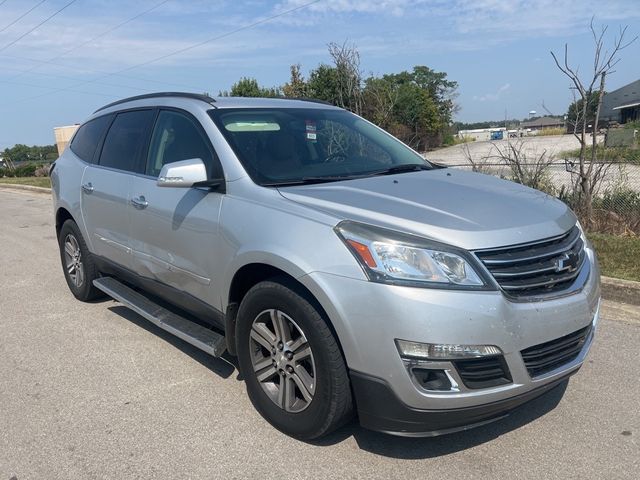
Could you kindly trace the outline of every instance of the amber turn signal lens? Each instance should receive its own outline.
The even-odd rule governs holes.
[[[355,251],[361,259],[368,267],[373,268],[378,267],[368,247],[363,244],[350,239],[346,239],[349,244]]]

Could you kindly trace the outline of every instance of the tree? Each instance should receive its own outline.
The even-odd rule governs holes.
[[[395,74],[387,74],[380,77],[371,76],[366,81],[363,95],[366,100],[363,114],[369,119],[386,129],[416,150],[424,150],[440,144],[450,125],[455,106],[453,100],[457,83],[448,80],[445,73],[434,71],[425,66],[417,66],[411,71],[405,71]]]
[[[382,128],[389,130],[394,117],[394,113],[398,100],[399,94],[398,90],[393,83],[381,78],[371,76],[365,81],[365,85],[363,93],[364,116],[371,121]]]
[[[230,92],[220,92],[224,96],[265,97],[282,96],[315,98],[349,110],[386,129],[406,143],[419,150],[424,150],[441,144],[445,134],[450,134],[453,114],[457,108],[455,101],[457,83],[448,79],[446,73],[435,71],[425,66],[415,66],[413,70],[379,76],[371,75],[365,79],[360,68],[360,55],[355,45],[346,43],[329,43],[328,48],[332,63],[322,63],[310,71],[306,80],[298,63],[291,66],[289,81],[281,87],[268,89],[261,87],[255,79],[244,77],[232,86]]]
[[[362,74],[360,68],[360,55],[355,45],[345,42],[340,45],[333,42],[328,45],[329,53],[333,60],[335,70],[337,102],[337,105],[359,115],[362,115]]]
[[[572,102],[569,106],[567,113],[568,128],[572,131],[576,131],[576,127],[578,124],[583,111],[583,100],[580,98]],[[599,100],[599,93],[594,91],[588,99],[586,109],[586,117],[585,117],[587,125],[592,125],[594,131],[597,130],[597,125],[594,123]]]
[[[14,163],[41,162],[52,162],[58,157],[56,145],[38,146],[29,146],[22,144],[17,144],[13,147],[7,148],[2,152],[2,157]]]
[[[305,80],[301,72],[301,64],[295,64],[290,66],[290,81],[282,86],[282,92],[285,97],[296,98],[305,98],[309,96],[309,86]]]
[[[279,88],[264,88],[259,85],[256,79],[247,77],[242,77],[239,81],[232,85],[230,92],[225,91],[220,93],[220,96],[245,97],[276,97],[281,96]]]
[[[635,41],[637,37],[628,42],[624,41],[628,27],[621,28],[614,40],[610,50],[604,50],[607,27],[603,25],[597,33],[592,17],[590,28],[594,44],[594,58],[592,66],[584,76],[580,75],[577,68],[570,66],[569,61],[568,44],[565,44],[563,62],[561,63],[554,52],[550,52],[557,67],[571,81],[574,94],[574,102],[581,101],[580,109],[576,111],[573,133],[580,143],[580,151],[578,160],[577,183],[578,202],[577,207],[586,224],[590,225],[592,221],[592,210],[593,198],[611,163],[597,161],[597,137],[595,130],[598,124],[601,105],[605,89],[607,75],[611,73],[620,60],[619,53]],[[597,102],[593,119],[594,133],[592,137],[591,154],[587,159],[587,130],[589,123],[589,106],[593,104],[594,94]]]
[[[336,69],[326,64],[320,64],[318,67],[310,72],[308,84],[309,93],[311,97],[337,105],[338,103],[338,82]]]

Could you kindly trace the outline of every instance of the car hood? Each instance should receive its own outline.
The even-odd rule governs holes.
[[[418,235],[468,249],[481,249],[528,242],[563,234],[576,223],[575,216],[565,204],[546,194],[515,183],[487,175],[448,168],[383,176],[379,176],[322,184],[282,187],[279,192],[287,199],[334,216],[338,220],[352,220],[372,224]]]

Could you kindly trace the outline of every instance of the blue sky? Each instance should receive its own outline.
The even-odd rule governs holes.
[[[591,63],[592,41],[587,27],[593,14],[597,24],[608,24],[611,40],[621,25],[628,25],[630,37],[640,34],[640,10],[637,0],[587,0],[577,1],[549,0],[322,0],[305,7],[310,0],[257,1],[253,0],[166,0],[76,0],[48,21],[44,21],[72,0],[0,0],[0,150],[15,143],[53,144],[53,126],[79,123],[98,107],[119,98],[153,91],[176,90],[217,93],[242,76],[252,76],[265,86],[279,85],[287,80],[291,63],[301,63],[305,73],[322,61],[328,62],[327,43],[349,41],[359,47],[363,72],[378,74],[397,72],[421,64],[446,73],[458,83],[459,121],[477,121],[510,117],[524,118],[530,109],[543,113],[542,102],[553,113],[563,114],[571,98],[568,82],[553,65],[549,50],[562,51],[565,42],[569,42],[570,60],[586,73]],[[640,40],[621,53],[622,60],[608,80],[608,91],[640,78]],[[300,6],[302,8],[235,33],[229,33]],[[162,58],[199,43],[203,45]],[[139,17],[119,27],[113,28],[141,13]]]

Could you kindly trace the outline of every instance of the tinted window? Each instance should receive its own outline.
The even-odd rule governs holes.
[[[102,166],[141,173],[144,169],[144,156],[147,149],[149,133],[154,115],[154,110],[140,110],[120,113],[116,117],[108,131],[100,157],[99,164]]]
[[[112,118],[110,114],[89,121],[80,127],[76,133],[70,146],[71,149],[78,157],[87,162],[92,162],[96,148],[102,137]]]
[[[199,158],[206,164],[209,175],[218,177],[220,172],[212,172],[211,168],[214,164],[213,155],[204,134],[192,119],[185,115],[174,111],[161,111],[157,119],[152,138],[146,170],[146,174],[153,176],[158,176],[164,164],[190,159]]]
[[[342,110],[310,108],[262,108],[258,109],[220,109],[208,111],[211,116],[253,179],[259,184],[266,185],[332,181],[393,173],[396,169],[407,171],[430,168],[430,164],[399,141],[357,116]]]

